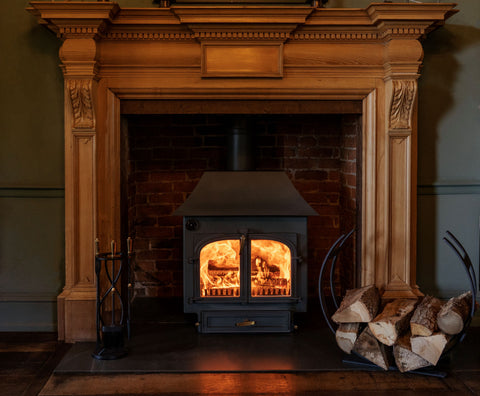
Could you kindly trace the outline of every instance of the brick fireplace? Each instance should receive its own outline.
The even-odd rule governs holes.
[[[193,190],[205,171],[225,171],[227,162],[226,151],[229,120],[233,117],[247,117],[255,119],[255,170],[260,171],[285,171],[298,191],[319,214],[308,219],[309,297],[315,297],[319,267],[328,249],[339,236],[355,226],[357,173],[357,141],[361,131],[361,103],[351,102],[349,111],[359,114],[292,114],[293,108],[284,105],[283,110],[289,114],[236,115],[200,114],[134,114],[126,115],[125,112],[138,113],[138,103],[126,104],[123,108],[124,116],[128,125],[128,186],[129,234],[135,238],[136,262],[136,294],[140,296],[161,297],[181,297],[183,284],[182,275],[182,217],[171,215],[185,200]],[[353,287],[355,266],[352,259],[348,271],[339,271],[344,278],[338,283],[344,287]],[[255,112],[257,107],[252,104],[250,111]]]
[[[204,315],[213,310],[246,310],[246,290],[237,295],[240,289],[225,289],[226,294],[235,292],[235,298],[225,304],[210,304],[209,312],[196,290],[196,278],[189,274],[195,264],[190,263],[195,253],[185,246],[185,237],[193,233],[183,228],[182,217],[174,212],[190,195],[205,172],[219,171],[224,173],[230,165],[228,147],[233,122],[248,121],[251,144],[250,153],[240,153],[248,156],[257,175],[267,171],[266,182],[280,171],[287,174],[295,187],[314,209],[306,215],[319,214],[308,219],[308,251],[297,250],[297,240],[293,241],[295,274],[301,275],[292,278],[294,294],[286,304],[273,300],[266,304],[251,304],[258,316],[260,310],[283,310],[284,316],[290,317],[289,311],[306,310],[306,297],[315,298],[320,265],[330,246],[339,236],[354,227],[357,213],[357,142],[361,134],[361,101],[348,103],[352,114],[345,114],[346,107],[338,114],[323,114],[313,104],[285,103],[273,110],[275,114],[258,114],[258,103],[244,101],[241,110],[234,102],[228,105],[230,111],[238,110],[239,114],[217,114],[218,106],[210,104],[207,114],[200,114],[196,105],[191,103],[186,114],[178,114],[188,106],[184,101],[180,107],[170,103],[171,114],[151,114],[166,110],[149,108],[145,115],[140,102],[133,101],[122,105],[127,150],[128,198],[128,234],[134,238],[136,249],[136,271],[135,292],[137,297],[184,297],[185,310]],[[271,218],[263,228],[259,219],[239,220],[238,214],[246,215],[257,203],[240,201],[236,209],[229,209],[235,217],[223,222],[192,216],[196,222],[200,221],[204,228],[211,224],[209,233],[200,230],[195,235],[221,239],[221,228],[231,234],[247,228],[246,224],[256,224],[257,239],[260,230],[267,236],[287,234],[286,226],[292,224],[288,217],[296,215],[291,210],[274,214],[274,218],[287,217],[278,230]],[[348,257],[338,274],[337,285],[343,288],[353,288],[356,268],[355,257]],[[237,193],[243,194],[250,189],[260,189],[262,198],[275,197],[280,192],[263,188],[263,182],[255,187],[250,179]],[[213,215],[219,216],[215,208],[218,201],[209,190],[205,205],[210,206],[209,201],[216,201],[211,206]],[[257,327],[249,329],[224,326],[222,331],[266,331]],[[219,183],[229,182],[236,173],[226,172],[226,176]],[[264,217],[269,209],[268,203],[265,208],[253,210]],[[289,320],[283,320],[279,330],[290,329]],[[204,325],[208,320],[199,320],[201,330],[210,331]],[[274,318],[283,318],[277,311]],[[275,326],[268,326],[269,331],[273,331]],[[306,239],[307,228],[302,238]],[[267,229],[275,233],[264,233]]]
[[[303,5],[234,6],[182,5],[151,9],[121,8],[114,2],[31,1],[29,11],[64,41],[59,54],[65,80],[65,137],[66,275],[65,288],[58,298],[58,336],[68,342],[95,339],[95,313],[94,238],[99,237],[104,251],[112,239],[122,241],[129,230],[135,229],[136,247],[144,267],[155,266],[138,274],[138,293],[177,293],[178,267],[166,272],[161,264],[181,249],[178,245],[168,252],[162,251],[166,239],[178,232],[178,221],[167,212],[192,189],[202,170],[221,166],[221,149],[194,144],[199,128],[218,122],[221,115],[234,113],[259,115],[275,134],[258,135],[268,141],[259,157],[263,168],[283,167],[299,191],[325,211],[310,227],[338,231],[345,216],[339,212],[352,207],[340,201],[355,201],[358,240],[358,270],[354,282],[360,285],[376,284],[387,297],[412,296],[419,292],[415,282],[416,196],[417,84],[423,53],[419,40],[455,12],[453,4],[415,4],[375,3],[364,9],[326,9]],[[347,153],[349,145],[330,147],[324,142],[339,136],[348,124],[353,124],[359,144],[355,145],[357,172],[341,171],[352,160]],[[128,173],[127,162],[139,169],[142,156],[134,136],[148,132],[148,123],[162,121],[149,128],[155,142],[147,145],[151,160],[144,172]],[[305,120],[298,135],[282,130],[286,120]],[[310,240],[312,258],[316,261],[329,241]],[[174,133],[165,131],[165,125],[175,125],[191,116],[190,126]],[[168,169],[153,166],[171,155],[177,155]],[[197,146],[196,158],[183,163],[180,158]],[[152,274],[166,286],[147,285]],[[129,211],[143,214],[127,221]],[[171,139],[168,148],[162,145],[162,136]],[[329,129],[332,122],[341,125],[334,133]],[[146,207],[144,200],[159,200]],[[215,138],[211,131],[200,137]],[[185,115],[172,121],[171,114]],[[183,145],[172,144],[180,136]],[[159,127],[164,133],[153,133]],[[291,152],[294,143],[298,152]]]

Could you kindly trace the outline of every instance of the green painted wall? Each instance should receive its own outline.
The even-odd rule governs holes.
[[[56,297],[64,283],[63,104],[63,86],[58,57],[59,41],[53,34],[37,24],[35,18],[25,11],[28,0],[2,0],[0,4],[0,257],[0,331],[34,330],[43,331],[56,329]],[[444,27],[432,33],[424,43],[425,63],[419,85],[419,157],[418,282],[424,292],[447,297],[458,293],[467,287],[466,278],[456,258],[441,240],[447,228],[455,233],[465,245],[474,262],[478,264],[480,201],[480,103],[480,1],[460,0],[457,8],[461,11],[451,18]],[[366,0],[330,0],[328,7],[364,7],[371,2]],[[121,0],[119,5],[148,7],[152,4],[150,0]]]
[[[453,16],[444,27],[432,33],[424,43],[425,54],[423,73],[419,83],[419,165],[418,271],[418,282],[424,291],[449,297],[468,287],[467,278],[453,252],[442,240],[446,230],[452,231],[465,246],[475,265],[478,276],[479,251],[480,189],[480,1],[462,0],[457,2],[460,12]]]
[[[39,25],[33,17],[25,11],[27,0],[5,0],[0,2],[0,207],[0,331],[27,330],[51,331],[56,329],[56,296],[61,290],[64,280],[63,122],[63,84],[58,57],[59,42],[55,36]]]

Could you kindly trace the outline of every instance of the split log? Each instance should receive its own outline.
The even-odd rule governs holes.
[[[399,336],[407,330],[417,302],[417,300],[401,299],[397,299],[387,304],[383,310],[373,321],[369,323],[369,327],[373,335],[381,342],[386,345],[391,346],[395,343]]]
[[[353,349],[354,352],[378,366],[385,370],[388,370],[389,365],[386,347],[385,345],[379,342],[371,332],[369,327],[367,326],[357,339]]]
[[[457,297],[453,297],[445,304],[443,306],[438,313],[437,318],[437,322],[439,329],[448,334],[452,335],[460,333],[463,330],[464,324],[470,313],[472,301],[472,295],[470,291]]]
[[[343,323],[339,325],[339,326],[336,332],[336,339],[337,345],[346,353],[350,355],[358,336],[360,325],[360,323]]]
[[[406,372],[415,370],[420,368],[427,367],[431,365],[431,363],[413,352],[411,346],[411,334],[412,333],[408,332],[398,339],[396,343],[393,348],[393,352],[396,365],[400,372]]]
[[[433,365],[437,364],[449,340],[449,336],[441,332],[439,332],[429,336],[419,336],[413,337],[410,339],[412,352],[418,355],[429,362]]]
[[[337,323],[346,323],[369,322],[374,318],[377,313],[380,299],[378,290],[375,285],[371,285],[360,288],[348,290],[338,309],[332,317],[332,320]]]
[[[422,301],[417,307],[410,321],[410,325],[411,331],[412,336],[429,336],[433,334],[437,329],[437,315],[443,303],[438,299],[434,297],[430,296],[425,296]]]

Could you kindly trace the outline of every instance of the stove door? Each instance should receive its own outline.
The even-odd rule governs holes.
[[[250,291],[252,297],[292,297],[292,252],[289,246],[282,242],[271,239],[252,239],[250,241]]]
[[[241,251],[243,247],[242,239],[238,238],[236,239],[222,239],[210,242],[206,244],[201,248],[199,256],[199,265],[200,297],[240,297],[241,270]]]

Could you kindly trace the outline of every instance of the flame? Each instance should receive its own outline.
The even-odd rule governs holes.
[[[263,296],[278,295],[287,296],[291,295],[291,253],[289,247],[280,242],[272,240],[251,240],[251,285],[252,295],[259,296]]]
[[[240,239],[223,240],[210,243],[204,246],[200,253],[200,288],[202,297],[240,297]],[[291,253],[289,247],[279,241],[255,239],[251,241],[250,247],[251,255],[250,259],[251,267],[251,296],[291,296]]]

